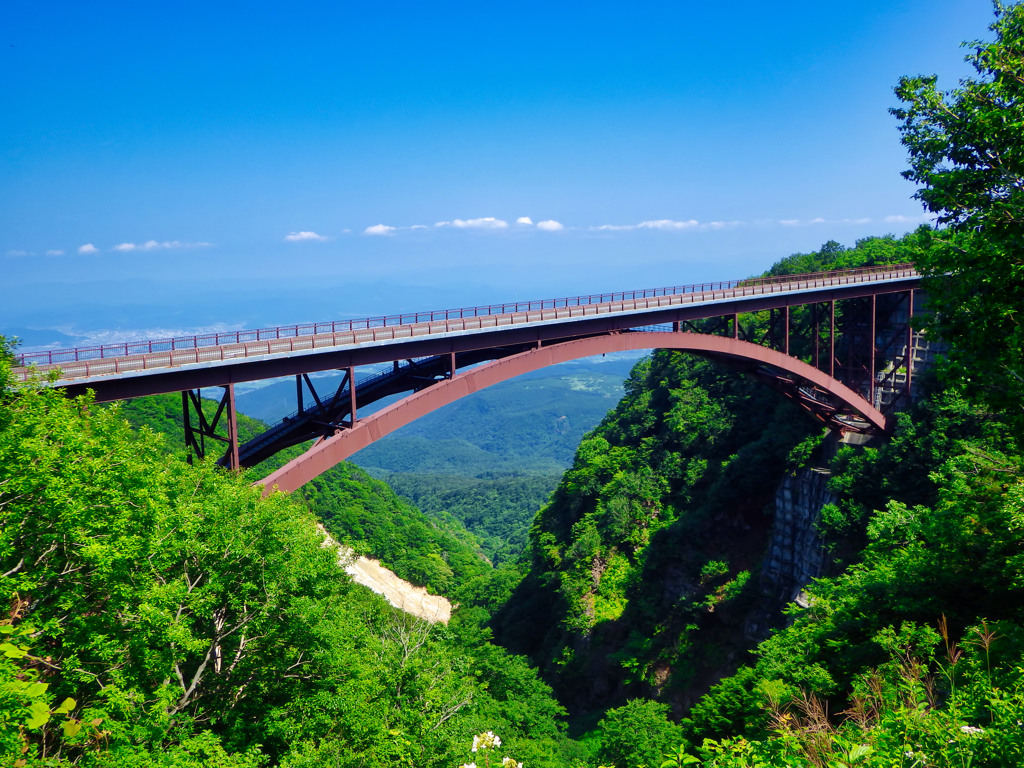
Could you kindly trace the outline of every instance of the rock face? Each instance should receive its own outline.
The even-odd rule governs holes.
[[[363,557],[355,557],[351,550],[338,544],[321,525],[317,526],[324,538],[324,547],[336,546],[339,554],[339,565],[344,568],[354,581],[385,597],[391,605],[409,614],[433,623],[447,623],[451,616],[451,603],[443,597],[432,595],[424,588],[415,586],[399,577],[375,560]]]
[[[811,467],[787,475],[778,488],[775,499],[775,517],[769,545],[762,567],[762,587],[766,593],[781,601],[799,601],[803,588],[815,578],[823,575],[826,563],[826,552],[815,529],[815,523],[824,504],[835,502],[835,497],[826,487],[831,474],[828,470]]]
[[[774,503],[774,519],[761,567],[760,586],[764,599],[763,604],[749,613],[744,620],[744,634],[749,641],[758,642],[764,639],[778,622],[778,610],[787,603],[795,602],[806,607],[806,597],[803,590],[813,579],[826,574],[827,554],[815,529],[815,524],[824,505],[835,501],[835,496],[826,487],[831,474],[827,469],[811,467],[785,476],[777,488]]]

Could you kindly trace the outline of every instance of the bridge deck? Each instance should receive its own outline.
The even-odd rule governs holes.
[[[22,356],[23,365],[13,370],[23,381],[35,374],[60,371],[54,385],[78,390],[90,387],[103,391],[102,400],[286,375],[300,370],[311,371],[412,357],[420,353],[436,354],[438,346],[419,342],[446,342],[451,350],[502,344],[510,329],[531,331],[539,341],[581,334],[587,324],[602,319],[601,330],[637,328],[682,316],[672,311],[688,307],[699,311],[686,317],[709,316],[830,300],[861,286],[875,292],[886,286],[895,291],[912,287],[920,277],[910,264],[776,278],[763,278],[616,294],[440,311],[407,316],[317,324],[307,336],[298,334],[302,326],[233,333],[234,341],[218,343],[225,335],[130,343],[100,348],[58,351]],[[242,340],[247,335],[255,335],[255,340]],[[359,349],[358,360],[350,353]]]

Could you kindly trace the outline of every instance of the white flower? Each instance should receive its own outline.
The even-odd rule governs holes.
[[[984,729],[967,725],[963,725],[960,729],[965,734],[973,736],[978,735],[984,733]]]
[[[498,748],[501,744],[501,739],[491,731],[487,732],[474,736],[473,741],[472,751],[476,752],[480,749]]]
[[[514,758],[508,757],[504,757],[502,763],[502,768],[523,768],[523,762],[517,762]]]
[[[477,767],[474,761],[470,763],[461,765],[460,768],[477,768]]]

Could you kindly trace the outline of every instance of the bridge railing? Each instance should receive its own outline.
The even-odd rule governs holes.
[[[901,277],[917,275],[912,264],[898,264],[828,272],[755,278],[649,289],[487,305],[343,320],[214,333],[36,352],[17,355],[16,360],[19,366],[48,365],[184,350],[196,350],[209,347],[340,333],[392,326],[405,326],[431,322],[520,313],[544,310],[633,301],[654,298],[742,289],[751,293],[770,293],[795,288],[794,284],[812,283],[816,286],[837,285],[862,281],[878,274]]]

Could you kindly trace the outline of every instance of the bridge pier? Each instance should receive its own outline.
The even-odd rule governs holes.
[[[202,405],[201,389],[182,391],[183,422],[187,455],[187,461],[191,464],[194,456],[200,460],[206,457],[206,440],[210,439],[227,444],[223,462],[226,467],[233,470],[240,469],[238,429],[234,384],[223,385],[224,392],[211,420],[207,418]],[[222,417],[225,419],[227,435],[222,435],[216,431]]]

